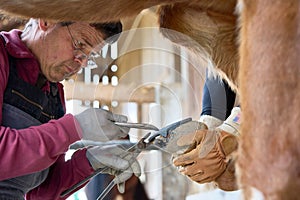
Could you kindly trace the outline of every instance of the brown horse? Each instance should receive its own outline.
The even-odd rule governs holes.
[[[241,40],[240,52],[239,89],[241,94],[242,110],[243,110],[242,143],[239,150],[239,155],[238,164],[241,168],[240,177],[241,183],[245,186],[252,186],[262,191],[267,199],[300,199],[297,191],[300,186],[300,146],[297,144],[300,138],[299,129],[300,131],[300,64],[300,2],[293,0],[245,0],[241,14],[241,30],[240,34]]]
[[[236,0],[146,0],[142,1],[130,0],[67,0],[63,1],[57,0],[0,0],[1,9],[16,15],[57,20],[77,20],[99,22],[115,21],[138,13],[143,9],[159,5],[158,13],[161,27],[175,30],[189,36],[195,40],[203,49],[197,49],[193,46],[163,30],[163,34],[175,43],[185,46],[196,54],[202,54],[204,50],[210,57],[219,74],[228,81],[231,87],[240,93],[243,116],[241,143],[238,154],[238,160],[240,187],[246,191],[245,196],[250,199],[250,188],[255,188],[262,192],[266,199],[299,199],[297,192],[300,187],[300,148],[298,144],[300,137],[298,133],[300,129],[300,78],[300,57],[300,2],[296,0],[241,0],[237,6]]]

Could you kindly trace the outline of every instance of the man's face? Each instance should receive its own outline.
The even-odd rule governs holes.
[[[71,76],[79,71],[83,67],[87,65],[88,58],[93,48],[103,43],[102,35],[94,28],[87,23],[74,23],[67,26],[63,26],[57,23],[49,32],[45,32],[43,43],[39,59],[41,66],[41,71],[49,81],[54,82],[58,82],[63,80]]]

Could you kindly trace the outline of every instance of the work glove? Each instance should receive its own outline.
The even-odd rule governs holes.
[[[206,183],[214,181],[225,173],[229,163],[229,155],[237,149],[238,145],[238,141],[240,118],[240,108],[234,108],[230,116],[221,125],[214,129],[205,129],[197,130],[193,133],[191,133],[189,137],[194,139],[191,140],[189,148],[181,155],[174,155],[173,164],[179,168],[179,172],[189,177],[190,179],[199,183]],[[179,131],[175,129],[174,132]],[[228,178],[225,180],[229,180]]]
[[[114,114],[106,110],[97,108],[90,108],[74,116],[79,125],[79,129],[78,132],[80,133],[81,139],[99,141],[103,142],[124,137],[129,133],[129,128],[125,127],[121,127],[113,123],[116,122],[127,122],[127,117],[123,115]]]
[[[219,126],[223,123],[223,121],[215,117],[208,115],[201,115],[201,118],[200,116],[199,122],[200,122],[204,123],[207,127],[209,129],[213,129]]]
[[[218,177],[216,179],[214,182],[218,188],[219,188],[226,191],[233,191],[238,189],[238,186],[235,171],[235,163],[236,159],[232,157],[234,156],[229,155],[227,159],[228,161],[225,171]]]
[[[137,161],[135,153],[129,152],[124,148],[120,145],[112,144],[107,144],[109,145],[97,146],[91,147],[87,149],[86,156],[94,170],[103,169],[102,173],[106,173],[115,176],[114,180],[118,187],[119,193],[124,193],[125,189],[125,181],[129,179],[133,174],[138,177],[140,176],[141,172],[141,168],[138,161]]]

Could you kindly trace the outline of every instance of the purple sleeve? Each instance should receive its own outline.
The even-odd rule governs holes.
[[[52,165],[60,155],[67,151],[70,144],[80,139],[81,131],[76,121],[72,115],[69,114],[57,120],[53,120],[48,123],[38,126],[18,130],[2,126],[0,128],[0,153],[1,157],[0,164],[0,180],[2,180],[42,170]],[[9,74],[9,65],[6,50],[0,37],[0,126],[2,122],[3,95],[6,87]],[[59,90],[62,94],[62,85]]]
[[[77,131],[75,119],[71,114],[68,114],[57,120],[52,120],[48,123],[38,126],[34,126],[24,129],[17,130],[1,126],[0,131],[0,153],[1,157],[0,166],[1,171],[0,176],[0,180],[11,178],[38,171],[47,168],[55,162],[59,156],[67,151],[70,144],[80,139]]]
[[[0,36],[0,124],[2,124],[2,115],[3,99],[3,95],[7,84],[9,72],[9,66],[5,48],[2,42],[1,35]]]
[[[86,149],[82,149],[75,152],[70,160],[66,161],[64,159],[64,155],[60,156],[56,163],[51,167],[48,175],[46,180],[39,186],[26,194],[26,200],[55,200],[59,199],[60,200],[65,199],[70,195],[63,197],[65,198],[60,198],[60,194],[64,191],[68,189],[94,172],[88,161],[86,157]],[[85,185],[85,184],[78,188],[79,189]]]

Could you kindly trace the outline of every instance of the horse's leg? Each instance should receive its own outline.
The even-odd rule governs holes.
[[[213,61],[213,67],[218,69],[219,74],[223,75],[223,78],[228,81],[230,85],[233,89],[237,89],[238,60],[237,51],[237,32],[236,28],[237,22],[237,18],[234,12],[236,3],[236,0],[225,1],[215,0],[205,1],[207,0],[199,0],[195,1],[191,1],[188,3],[178,3],[171,5],[161,6],[158,11],[161,30],[164,36],[168,38],[175,43],[186,47],[196,54],[196,59],[211,60]],[[176,34],[176,31],[182,34]]]
[[[242,12],[241,47],[240,75],[239,78],[243,116],[241,143],[239,150],[238,165],[240,169],[240,182],[245,188],[254,187],[262,192],[266,199],[278,200],[281,199],[299,199],[300,177],[300,122],[300,26],[300,2],[295,0],[244,0],[244,8]]]
[[[0,10],[2,10],[16,15],[28,17],[41,18],[69,21],[77,21],[102,22],[107,22],[120,20],[120,18],[131,16],[137,14],[142,10],[156,5],[163,4],[169,4],[186,1],[187,0],[87,0],[41,0],[0,0]]]

